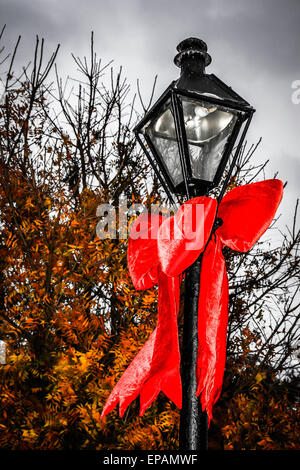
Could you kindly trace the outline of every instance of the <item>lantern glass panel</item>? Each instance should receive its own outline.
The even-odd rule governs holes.
[[[175,124],[173,113],[171,105],[171,100],[169,99],[164,106],[159,115],[147,123],[144,129],[145,136],[148,136],[158,155],[162,164],[167,172],[175,187],[176,186],[183,182],[183,176],[177,139],[176,137]]]
[[[186,135],[188,145],[191,169],[193,178],[209,181],[213,181],[223,156],[227,142],[233,130],[237,117],[234,111],[214,105],[198,101],[185,97],[181,97]]]

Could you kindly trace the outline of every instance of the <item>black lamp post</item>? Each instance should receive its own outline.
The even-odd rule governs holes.
[[[170,200],[174,203],[173,194],[184,195],[188,198],[208,194],[210,190],[218,185],[234,148],[236,146],[225,180],[219,195],[219,200],[223,197],[253,114],[254,109],[241,97],[214,75],[205,73],[205,67],[210,64],[211,58],[207,51],[207,46],[202,40],[195,38],[187,38],[177,46],[178,53],[173,62],[182,69],[179,79],[172,82],[163,94],[139,123],[134,130],[138,141],[142,147]],[[199,399],[195,394],[197,386],[195,374],[198,345],[198,305],[200,281],[201,255],[185,274],[185,297],[182,358],[181,367],[183,402],[180,419],[180,450],[198,450],[207,449],[207,412],[202,412]]]

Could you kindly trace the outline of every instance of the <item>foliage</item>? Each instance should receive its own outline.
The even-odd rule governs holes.
[[[102,408],[113,386],[151,333],[156,323],[157,289],[135,292],[129,276],[126,259],[127,238],[98,238],[96,231],[98,222],[97,207],[102,203],[110,203],[116,208],[117,224],[122,215],[118,207],[119,198],[127,198],[133,206],[141,202],[147,207],[152,203],[164,200],[164,194],[137,147],[131,130],[135,115],[134,101],[129,101],[129,87],[119,71],[116,77],[112,69],[108,86],[101,81],[106,69],[94,53],[92,36],[90,62],[73,57],[82,75],[76,93],[66,99],[56,69],[57,93],[46,81],[55,59],[58,48],[43,69],[43,43],[37,41],[31,73],[28,67],[18,76],[12,69],[19,40],[5,74],[5,93],[0,109],[0,337],[7,345],[7,363],[0,366],[0,449],[177,449],[179,412],[168,399],[161,395],[143,417],[139,417],[137,400],[130,405],[123,419],[114,412],[104,419],[100,419]],[[299,236],[294,228],[277,245],[268,251],[265,241],[248,255],[226,253],[230,283],[230,314],[227,368],[222,396],[217,406],[210,432],[210,447],[232,449],[272,449],[297,447],[297,398],[294,392],[295,357],[298,311],[296,281],[299,277]],[[249,173],[249,159],[254,149],[244,153],[230,185],[245,183],[256,173],[255,167]],[[126,218],[129,226],[135,210]],[[278,309],[274,318],[274,303]]]

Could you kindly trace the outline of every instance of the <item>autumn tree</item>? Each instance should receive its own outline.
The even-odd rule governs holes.
[[[0,449],[177,449],[179,412],[167,398],[161,395],[141,419],[138,415],[138,400],[133,401],[122,420],[114,411],[104,420],[100,419],[102,408],[113,386],[150,335],[156,324],[157,288],[141,292],[134,290],[127,268],[127,240],[123,233],[135,216],[139,203],[148,209],[153,202],[167,203],[164,193],[136,143],[132,128],[138,118],[138,104],[120,70],[116,73],[110,64],[103,64],[96,54],[92,33],[89,59],[72,56],[80,76],[63,84],[55,64],[58,47],[45,64],[44,41],[37,38],[33,61],[18,74],[13,68],[20,40],[9,58],[1,48],[2,80],[5,86],[0,109],[0,338],[6,346],[6,364],[0,364]],[[230,316],[228,332],[228,354],[224,387],[210,430],[210,448],[246,449],[297,448],[297,400],[295,391],[297,326],[299,315],[299,234],[295,215],[291,230],[281,233],[277,244],[263,240],[248,254],[225,252],[230,281]],[[230,188],[263,177],[264,165],[253,167],[250,161],[256,146],[244,146]],[[98,237],[97,232],[101,219],[97,207],[107,203],[114,209],[116,238]],[[277,229],[275,223],[268,233]],[[180,336],[182,320],[179,314]],[[54,81],[49,80],[53,71]]]

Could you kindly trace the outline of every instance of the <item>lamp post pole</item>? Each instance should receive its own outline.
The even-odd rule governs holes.
[[[183,344],[181,358],[182,399],[182,407],[180,415],[179,444],[180,450],[208,450],[208,435],[207,416],[206,411],[202,412],[200,400],[196,395],[197,384],[196,379],[196,369],[198,346],[198,306],[200,286],[200,276],[202,255],[200,255],[196,261],[188,268],[185,274],[184,324],[183,329]]]
[[[203,251],[194,263],[185,272],[184,318],[183,331],[183,342],[181,354],[182,405],[180,416],[179,439],[179,446],[180,450],[192,450],[203,451],[208,450],[208,418],[206,410],[202,411],[200,397],[196,397],[197,384],[196,371],[198,352],[198,309],[200,289],[201,267]],[[216,218],[212,230],[211,234],[223,223],[220,218]],[[202,195],[198,190],[194,196]]]

